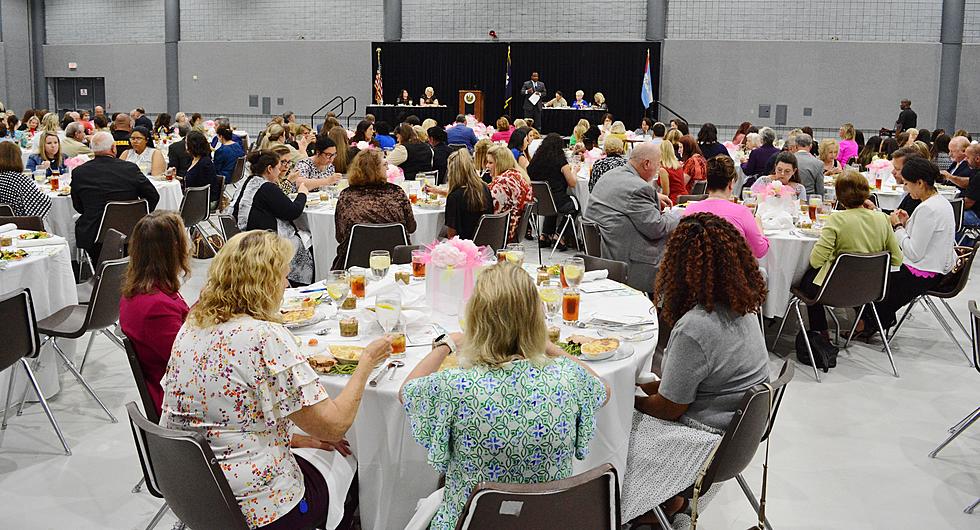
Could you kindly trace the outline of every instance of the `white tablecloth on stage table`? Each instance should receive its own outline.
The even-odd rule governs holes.
[[[67,306],[78,302],[68,247],[64,245],[56,245],[26,248],[30,256],[20,261],[7,262],[0,271],[0,295],[22,288],[30,288],[37,320],[40,320]],[[45,397],[56,395],[60,389],[58,377],[58,359],[52,347],[48,344],[39,355],[40,364],[35,372]],[[8,378],[13,371],[17,369],[12,404],[19,397],[28,381],[19,363],[0,373],[0,403],[4,402],[8,385]],[[59,344],[68,356],[74,352],[74,341],[60,340]],[[28,399],[35,399],[28,393]],[[14,231],[15,235],[24,231]]]
[[[417,326],[410,323],[408,329],[409,343],[424,342],[418,346],[408,348],[404,367],[397,370],[392,381],[386,375],[377,387],[366,388],[356,420],[347,435],[359,462],[360,511],[362,527],[366,529],[400,529],[410,520],[418,500],[438,489],[439,474],[427,463],[425,450],[415,442],[411,435],[410,424],[398,397],[398,392],[406,376],[430,350],[428,336],[418,337],[415,330],[432,321],[451,331],[460,329],[457,316],[432,314]],[[657,336],[654,331],[652,339],[630,344],[635,354],[622,360],[598,362],[590,365],[611,387],[610,401],[599,411],[596,435],[590,446],[590,455],[583,461],[574,461],[573,473],[579,473],[609,461],[619,470],[625,470],[633,408],[634,385],[637,375],[650,369]],[[582,295],[581,316],[583,320],[595,312],[650,317],[651,302],[635,290],[625,290]],[[321,344],[335,342],[339,336],[336,322],[296,330],[303,339],[314,336],[313,330],[330,327],[330,336],[317,338]],[[388,277],[380,282],[368,282],[365,300],[359,302],[359,309],[373,304],[373,293],[392,284],[393,273],[389,272]],[[321,380],[331,396],[337,397],[350,378],[342,376],[322,376]],[[381,335],[381,329],[377,324],[361,322],[362,345]],[[424,282],[414,282],[403,290],[403,300],[424,296]],[[562,337],[578,332],[597,337],[596,330],[562,327]]]
[[[768,277],[767,285],[768,293],[763,309],[763,316],[770,318],[781,318],[791,297],[790,288],[798,283],[809,266],[809,257],[818,238],[804,235],[796,230],[789,231],[785,230],[766,234],[770,243],[769,251],[764,257],[759,259],[760,266],[766,269]]]
[[[315,267],[315,280],[323,280],[331,269],[337,254],[337,245],[334,215],[334,210],[323,205],[317,207],[307,208],[297,226],[308,228],[312,236]],[[444,209],[437,210],[425,209],[414,207],[413,212],[417,227],[414,234],[409,234],[410,244],[427,244],[437,239],[440,232],[445,223],[445,214]]]

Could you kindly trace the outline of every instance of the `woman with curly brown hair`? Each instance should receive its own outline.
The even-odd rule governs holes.
[[[767,350],[757,316],[766,295],[765,285],[756,260],[740,232],[728,221],[709,213],[700,213],[684,217],[671,235],[656,279],[654,299],[661,308],[660,321],[672,329],[662,364],[662,380],[640,386],[647,396],[636,398],[631,437],[623,489],[623,518],[640,524],[655,521],[651,510],[662,502],[668,515],[681,511],[686,501],[675,494],[690,486],[733,416],[745,390],[769,379]]]

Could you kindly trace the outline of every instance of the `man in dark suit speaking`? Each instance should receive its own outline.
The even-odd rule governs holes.
[[[155,187],[142,173],[136,164],[115,158],[115,141],[109,132],[99,132],[94,135],[91,141],[91,147],[95,155],[94,159],[79,166],[72,171],[71,196],[74,209],[81,215],[77,220],[75,230],[77,246],[87,251],[93,263],[98,257],[102,245],[95,242],[107,202],[146,199],[150,211],[154,210],[159,200],[159,195]]]
[[[541,110],[547,93],[546,88],[544,83],[539,81],[539,77],[538,72],[532,72],[530,80],[525,82],[522,88],[522,92],[525,98],[523,106],[523,113],[524,117],[530,117],[534,119],[534,127],[541,131]]]

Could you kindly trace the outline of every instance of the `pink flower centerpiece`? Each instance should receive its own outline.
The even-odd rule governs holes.
[[[473,292],[477,271],[483,267],[492,254],[488,247],[478,247],[472,241],[455,238],[435,242],[427,246],[422,260],[427,264],[426,277],[426,294],[427,304],[435,311],[451,315],[459,314]]]
[[[65,159],[64,164],[70,171],[81,165],[90,159],[84,155],[79,155],[77,156]]]

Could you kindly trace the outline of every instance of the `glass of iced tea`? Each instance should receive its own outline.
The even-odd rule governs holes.
[[[399,324],[391,331],[392,341],[392,352],[390,357],[393,359],[400,359],[405,357],[406,353],[406,336],[404,326]]]
[[[570,324],[578,321],[579,317],[580,303],[580,295],[577,289],[568,289],[564,290],[562,298],[562,315],[565,323]]]
[[[823,198],[819,195],[811,195],[808,199],[808,215],[811,221],[815,221],[818,208],[822,206]]]
[[[424,260],[425,256],[425,251],[421,250],[412,250],[412,276],[417,279],[425,278],[426,272],[426,264]]]
[[[366,283],[366,274],[364,269],[359,267],[353,267],[349,270],[350,290],[351,294],[358,299],[362,299],[365,297]]]

